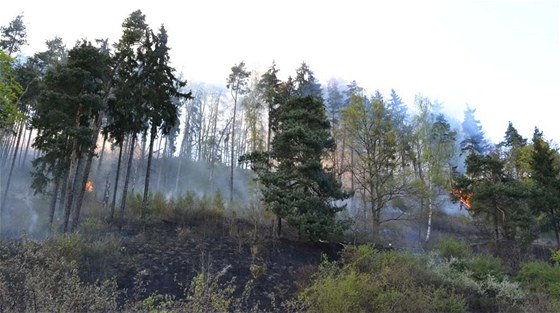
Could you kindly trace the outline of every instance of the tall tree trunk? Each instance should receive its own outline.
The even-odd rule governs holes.
[[[120,222],[119,224],[121,227],[124,220],[124,212],[126,204],[128,189],[131,173],[133,159],[136,139],[136,134],[131,135],[132,139],[130,145],[130,151],[128,156],[128,160],[126,174],[123,188],[121,204],[120,209]]]
[[[113,195],[113,196],[110,209],[110,220],[112,221],[114,218],[114,213],[115,209],[118,186],[119,181],[121,164],[122,160],[123,148],[123,141],[125,140],[120,140],[119,145],[119,152],[117,166],[115,180]]]
[[[11,182],[11,180],[13,172],[17,158],[19,147],[23,131],[22,130],[24,124],[22,122],[19,127],[20,129],[18,132],[17,139],[11,163],[10,168],[5,187],[0,208],[0,232],[1,232],[3,220],[3,215],[7,201],[7,198]]]
[[[100,155],[98,163],[97,170],[100,171],[101,169],[102,164],[104,155],[105,153],[105,148],[107,140],[107,134],[104,134],[103,137],[103,141],[100,153]]]
[[[86,186],[88,182],[92,164],[99,135],[101,128],[101,123],[104,116],[102,111],[94,120],[91,139],[92,145],[89,149],[85,166],[81,176],[82,179],[79,186],[78,193],[78,197],[76,202],[76,207],[74,212],[74,216],[72,221],[72,225],[71,229],[75,230],[78,225],[79,220],[84,197],[85,193]]]
[[[428,242],[430,238],[431,230],[432,226],[433,206],[433,198],[432,200],[433,192],[433,188],[432,183],[431,174],[430,172],[426,175],[428,179],[427,186],[428,184],[428,195],[426,201],[427,199],[428,212],[427,229],[426,233],[425,242]]]
[[[430,238],[432,225],[433,207],[433,202],[430,196],[427,200],[428,204],[428,212],[427,229],[426,233],[425,242],[428,242]]]
[[[31,145],[31,140],[32,136],[33,128],[30,128],[29,130],[29,134],[27,142],[25,151],[23,156],[22,165],[24,168],[27,157],[30,145]]]
[[[156,190],[159,191],[161,190],[161,186],[162,172],[164,171],[166,163],[167,158],[166,153],[167,141],[167,136],[166,139],[164,141],[164,151],[162,159],[159,160],[158,170],[158,174],[157,181]]]
[[[61,178],[56,176],[55,180],[55,184],[53,188],[53,196],[51,200],[50,209],[49,222],[49,226],[52,230],[53,225],[55,212],[56,208],[56,204],[58,199],[59,188],[60,190]]]
[[[149,190],[150,174],[152,159],[154,142],[156,139],[157,131],[157,127],[153,124],[151,128],[150,139],[148,157],[147,162],[145,180],[143,198],[141,217],[144,222],[147,213],[149,196]]]
[[[6,142],[5,147],[2,151],[2,167],[5,168],[7,163],[8,162],[10,153],[11,153],[17,139],[17,135],[12,133],[7,137],[7,144]]]
[[[233,117],[232,121],[231,142],[231,155],[230,182],[230,204],[234,203],[233,202],[233,196],[234,176],[234,169],[235,161],[234,163],[235,151],[235,134],[236,116],[237,98],[237,94],[236,92],[234,99]]]
[[[184,157],[184,156],[179,155],[179,163],[176,175],[175,187],[174,190],[174,194],[177,198],[179,195],[179,189],[178,191],[179,185],[179,181],[182,174],[181,173],[182,169],[182,165]]]
[[[72,202],[74,182],[76,178],[77,169],[78,163],[78,141],[76,137],[72,141],[72,148],[71,152],[69,168],[68,173],[68,177],[66,183],[64,199],[64,224],[63,231],[67,232],[68,228],[68,224],[70,216],[72,206]],[[80,124],[80,119],[81,115],[82,105],[80,104],[74,120],[74,125],[77,129]]]
[[[77,171],[78,163],[77,143],[75,142],[78,140],[74,140],[72,152],[70,158],[70,163],[68,173],[68,178],[66,183],[64,199],[64,222],[63,231],[67,232],[68,228],[68,224],[70,216],[72,205],[73,189]]]

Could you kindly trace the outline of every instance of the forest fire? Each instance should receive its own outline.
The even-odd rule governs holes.
[[[471,207],[471,201],[473,194],[473,193],[466,192],[461,190],[452,190],[451,192],[455,197],[456,199],[460,201],[461,205],[466,207],[466,209],[470,209]]]
[[[90,192],[89,193],[93,192],[94,189],[93,182],[88,180],[85,187],[86,192]]]

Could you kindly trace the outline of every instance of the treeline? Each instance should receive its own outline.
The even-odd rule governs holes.
[[[142,12],[136,10],[123,22],[122,37],[111,46],[106,40],[81,41],[68,51],[60,38],[47,41],[47,50],[26,58],[18,53],[26,38],[23,16],[19,16],[1,30],[1,152],[2,167],[7,169],[2,200],[4,210],[14,166],[25,163],[33,151],[32,189],[50,195],[50,224],[58,206],[63,208],[63,229],[68,230],[77,227],[84,195],[96,155],[100,166],[109,143],[117,150],[117,162],[107,207],[111,221],[123,216],[135,164],[145,164],[142,217],[149,213],[147,206],[154,158],[159,160],[159,166],[172,159],[179,166],[176,172],[174,193],[180,195],[179,179],[184,165],[191,161],[210,165],[208,181],[212,183],[214,167],[229,166],[229,204],[240,201],[235,189],[234,168],[255,170],[266,207],[276,215],[278,233],[284,219],[306,238],[316,239],[351,229],[354,236],[379,241],[387,240],[386,226],[402,220],[418,242],[431,242],[435,217],[453,206],[448,197],[471,212],[482,235],[498,240],[504,239],[527,243],[551,231],[560,243],[558,208],[560,201],[558,152],[537,128],[531,142],[519,135],[511,123],[502,142],[496,145],[487,141],[473,109],[467,108],[462,124],[443,115],[440,104],[418,95],[410,109],[393,89],[388,97],[377,91],[370,95],[354,81],[349,84],[331,79],[325,87],[321,85],[305,62],[285,82],[278,78],[279,70],[274,63],[264,74],[251,73],[242,62],[235,64],[224,78],[226,88],[186,83],[169,64],[167,32],[162,25],[156,32],[149,27]]]

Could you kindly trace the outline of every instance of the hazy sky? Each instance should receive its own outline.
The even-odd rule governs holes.
[[[443,103],[445,110],[452,116],[460,120],[467,104],[474,108],[488,137],[495,142],[500,141],[510,119],[523,136],[531,137],[534,125],[544,131],[546,137],[560,143],[560,1],[370,1],[356,0],[334,1],[289,0],[277,1],[258,0],[150,1],[105,1],[27,1],[4,2],[0,11],[0,25],[7,25],[14,16],[23,12],[27,28],[29,46],[24,48],[24,53],[31,54],[44,48],[44,41],[60,35],[70,48],[78,38],[108,38],[113,43],[121,36],[121,23],[134,10],[141,9],[153,29],[164,23],[168,31],[173,65],[190,80],[224,84],[232,65],[244,60],[250,68],[263,72],[275,60],[283,76],[291,75],[302,61],[306,61],[322,83],[333,77],[356,81],[370,93],[377,89],[387,95],[393,87],[410,107],[417,93]]]

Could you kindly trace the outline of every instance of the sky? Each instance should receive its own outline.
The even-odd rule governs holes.
[[[306,62],[324,86],[329,79],[336,78],[348,82],[355,80],[371,94],[377,89],[387,96],[393,87],[409,107],[414,107],[414,96],[419,94],[442,103],[445,113],[461,121],[467,105],[476,110],[475,117],[479,119],[488,138],[496,143],[502,140],[509,120],[524,137],[531,138],[535,125],[544,132],[545,137],[560,145],[560,1],[461,1],[439,1],[285,0],[281,1],[253,0],[156,1],[150,0],[122,1],[95,1],[27,0],[5,2],[0,11],[0,25],[6,25],[17,15],[23,13],[28,35],[28,46],[24,47],[23,53],[29,55],[45,49],[44,41],[59,35],[70,48],[79,39],[107,38],[115,43],[122,34],[121,24],[132,11],[139,9],[145,14],[148,24],[155,30],[163,23],[168,31],[173,65],[187,80],[223,85],[233,65],[243,60],[249,69],[262,73],[275,61],[283,79],[293,74],[302,62]]]

